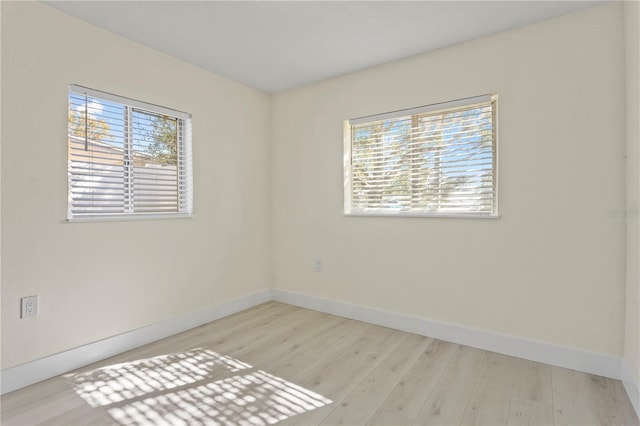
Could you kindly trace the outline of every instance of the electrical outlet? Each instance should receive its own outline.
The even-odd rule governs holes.
[[[38,295],[33,295],[35,296],[30,296],[21,298],[21,319],[36,317],[38,314]]]
[[[315,272],[322,272],[323,270],[323,261],[321,260],[316,260],[315,263]]]

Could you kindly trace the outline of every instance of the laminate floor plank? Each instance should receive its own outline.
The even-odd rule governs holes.
[[[252,343],[241,348],[235,348],[229,352],[246,362],[269,366],[276,364],[288,355],[293,353],[297,355],[303,350],[306,344],[317,337],[330,332],[342,322],[338,317],[315,313],[311,311],[301,311],[301,315],[291,318],[291,324],[271,332],[263,339],[255,339]]]
[[[335,408],[336,403],[333,402],[325,406],[315,409],[306,411],[302,413],[286,418],[276,424],[279,426],[294,426],[298,425],[302,426],[315,425],[319,425],[332,413]]]
[[[343,341],[354,338],[354,336],[369,328],[369,324],[362,322],[349,320],[344,318],[338,318],[340,319],[333,329],[326,330],[318,335],[317,338],[310,342],[300,349],[300,350],[313,356],[327,353],[328,348],[330,351],[334,348],[341,346]]]
[[[423,405],[415,420],[415,424],[420,425],[426,424],[449,425],[457,425],[461,423],[468,402],[479,374],[489,354],[485,351],[461,345],[457,345],[451,362],[447,365],[435,387]]]
[[[386,411],[382,411],[378,410],[366,423],[366,425],[385,426],[409,426],[414,424],[414,420],[403,416],[396,412]]]
[[[55,426],[76,425],[91,426],[98,425],[102,426],[107,425],[115,425],[119,424],[106,412],[108,411],[98,408],[90,407],[85,404],[84,405],[76,407],[70,410],[67,410],[54,416],[49,417],[45,420],[41,422],[25,423],[46,426]]]
[[[592,425],[599,424],[599,417],[592,398],[590,379],[590,375],[558,367],[552,367],[553,404],[554,410],[554,420],[555,424],[566,425]]]
[[[507,425],[511,399],[516,380],[519,361],[525,361],[508,356],[490,352],[480,372],[470,397],[461,424],[486,425]]]
[[[9,417],[16,413],[37,409],[39,406],[47,404],[51,401],[56,401],[60,396],[69,390],[66,380],[62,376],[58,376],[4,395],[0,398],[2,414]]]
[[[320,425],[363,425],[374,415],[378,407],[395,385],[401,378],[398,374],[387,370],[380,370],[376,369],[339,403],[335,405],[335,409],[332,412]]]
[[[319,336],[331,331],[334,326],[339,323],[334,318],[317,328],[313,332],[297,334],[289,340],[286,344],[280,345],[276,344],[270,346],[256,357],[249,358],[271,373],[292,380],[297,380],[301,373],[311,366],[320,362],[322,358],[322,353],[304,350],[306,346],[316,340],[314,336]]]
[[[379,366],[379,368],[404,376],[432,342],[432,338],[427,337],[414,334],[402,333],[406,337],[393,352],[388,355]]]
[[[379,364],[381,360],[398,345],[403,336],[401,332],[371,325],[367,325],[365,331],[354,339],[343,340],[341,345],[334,348],[326,348],[333,353],[327,357],[323,356],[317,362],[301,373],[297,379],[302,386],[324,395],[331,395],[330,399],[341,400],[349,393]]]
[[[507,424],[510,426],[548,425],[553,424],[553,409],[551,405],[544,404],[530,399],[525,399],[514,397],[511,400]]]
[[[373,416],[379,407],[410,367],[425,349],[431,340],[417,335],[407,335],[403,333],[404,337],[393,351],[386,357],[379,364],[352,392],[348,394],[323,423],[327,425],[338,424],[363,424]]]
[[[552,379],[551,366],[536,362],[527,360],[519,360],[516,373],[516,382],[513,391],[513,398],[517,398],[532,401],[550,406],[553,404]]]
[[[407,425],[491,424],[496,425],[640,425],[621,383],[617,381],[502,355],[275,302],[269,302],[7,394],[0,398],[0,422],[5,426],[40,425],[82,426],[93,425],[143,426],[154,425],[332,425],[336,424]]]
[[[296,376],[296,382],[305,388],[317,392],[328,399],[327,405],[284,420],[281,424],[321,424],[342,402],[343,397],[361,382],[368,372],[372,371],[381,361],[380,360],[393,349],[406,337],[404,333],[355,321],[341,321],[339,325],[333,329],[332,336],[327,336],[327,345],[323,348],[317,347],[317,338],[308,347],[301,345],[301,354],[309,356],[313,352],[317,361],[311,364]]]
[[[2,424],[11,424],[20,425],[37,424],[47,422],[52,418],[78,408],[86,408],[86,402],[72,392],[69,392],[67,387],[63,392],[59,392],[46,398],[37,399],[32,403],[23,405],[17,409],[10,407],[6,407],[4,400],[2,403]]]
[[[540,363],[524,360],[518,360],[518,366],[516,368],[516,381],[513,391],[510,405],[508,421],[508,425],[536,425],[553,424],[553,395],[551,382],[551,367]]]
[[[432,339],[416,360],[407,371],[389,395],[383,402],[374,415],[380,418],[384,412],[386,417],[390,416],[390,412],[404,418],[415,419],[438,381],[442,373],[452,357],[456,345],[440,340]]]
[[[623,386],[620,381],[593,375],[589,375],[589,381],[592,400],[595,406],[598,417],[598,423],[610,425],[625,425],[630,424],[634,421],[635,414],[629,401],[619,397],[624,393]]]

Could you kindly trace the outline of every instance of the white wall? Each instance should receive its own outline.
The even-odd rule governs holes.
[[[36,2],[2,2],[2,369],[259,291],[269,287],[268,217],[269,96],[86,24]],[[191,219],[89,223],[66,223],[66,129],[67,87],[74,83],[193,113],[195,217]],[[39,294],[41,315],[33,320],[19,320],[19,297]]]
[[[607,354],[623,356],[638,376],[638,237],[637,218],[604,214],[624,211],[625,91],[622,9],[631,6],[614,3],[275,95],[271,97],[126,40],[37,3],[1,2],[2,166],[1,179],[2,369],[236,298],[269,287],[273,271],[275,288]],[[342,216],[342,119],[485,93],[499,93],[500,220],[367,218]],[[191,112],[194,118],[195,219],[66,224],[66,100],[68,83],[75,83]],[[41,316],[32,320],[19,320],[19,297],[40,294]],[[628,171],[634,180],[626,194],[626,211],[634,211],[639,194],[637,154]],[[629,44],[638,30],[636,17],[627,36],[627,87],[638,62]],[[638,149],[638,130],[627,121],[626,134],[631,147]],[[625,335],[625,234],[629,245]],[[637,97],[627,97],[628,117],[637,116]],[[314,260],[324,259],[324,273],[313,272]],[[185,263],[189,270],[181,276],[177,263]]]
[[[624,355],[625,361],[637,384],[640,384],[640,228],[639,224],[640,218],[640,111],[640,2],[628,1],[624,3],[625,26],[626,94],[626,113],[627,169],[626,181],[627,185],[627,253],[626,318],[626,325]]]
[[[272,136],[274,288],[577,348],[621,357],[623,349],[625,290],[625,219],[604,213],[625,210],[624,159],[624,59],[621,4],[610,4],[274,95]],[[487,93],[499,94],[499,188],[500,220],[343,217],[342,123],[344,119]],[[324,273],[313,272],[315,259],[324,259]]]

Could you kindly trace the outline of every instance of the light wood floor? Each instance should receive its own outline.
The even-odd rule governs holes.
[[[2,425],[150,425],[246,424],[329,425],[339,424],[430,425],[471,424],[504,425],[639,425],[638,420],[619,381],[550,366],[273,302],[259,306],[78,370],[5,395],[1,400]]]

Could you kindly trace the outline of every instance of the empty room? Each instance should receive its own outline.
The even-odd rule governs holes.
[[[490,1],[0,1],[1,333],[0,420],[3,425],[640,425],[640,1]]]

